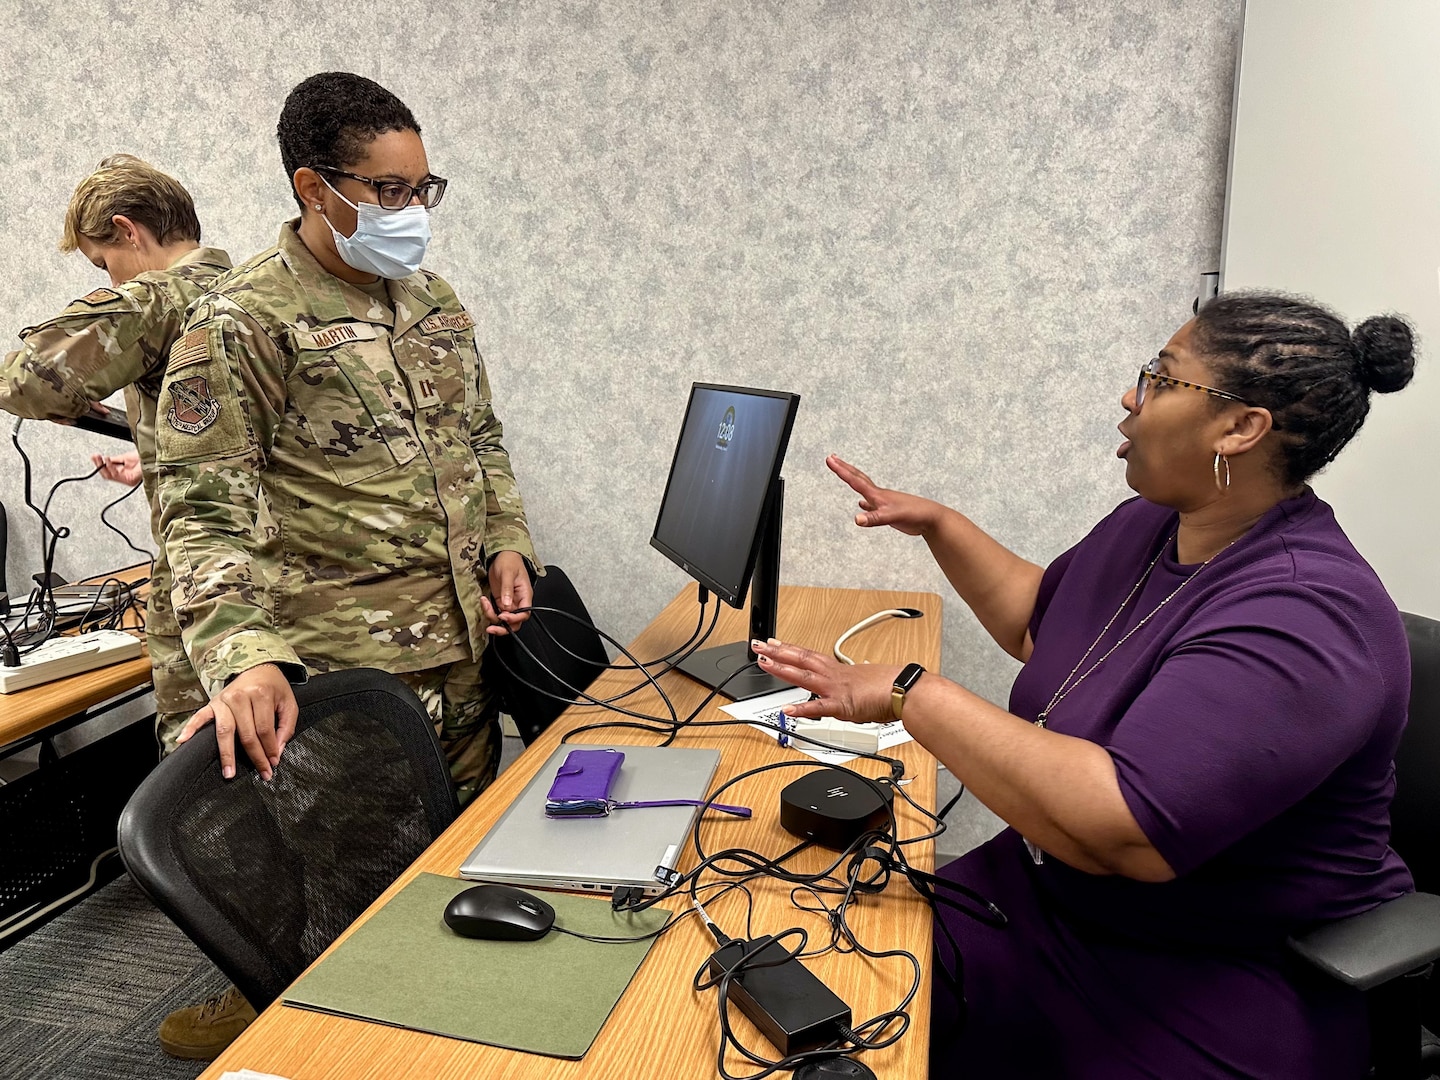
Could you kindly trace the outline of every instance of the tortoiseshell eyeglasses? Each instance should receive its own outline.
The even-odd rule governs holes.
[[[1193,389],[1227,400],[1245,404],[1249,404],[1238,396],[1223,390],[1174,378],[1159,373],[1160,357],[1155,357],[1142,366],[1139,372],[1136,385],[1135,412],[1139,412],[1145,399],[1148,384],[1165,385]]]

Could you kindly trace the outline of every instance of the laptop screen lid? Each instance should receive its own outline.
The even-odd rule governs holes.
[[[655,872],[671,847],[684,852],[699,806],[668,806],[616,809],[606,816],[555,818],[545,816],[546,796],[563,761],[576,749],[614,749],[626,755],[609,793],[614,801],[705,800],[720,760],[719,750],[618,745],[566,744],[559,746],[461,866],[460,875],[465,879],[532,887],[608,892],[619,886],[637,886],[650,896],[664,889]]]

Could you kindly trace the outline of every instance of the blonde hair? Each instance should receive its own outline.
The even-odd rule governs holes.
[[[201,229],[191,196],[180,182],[135,156],[123,153],[105,158],[94,172],[79,184],[70,200],[59,247],[62,252],[76,251],[82,237],[98,244],[114,244],[122,238],[112,219],[119,214],[147,227],[161,246],[184,240],[200,241]]]

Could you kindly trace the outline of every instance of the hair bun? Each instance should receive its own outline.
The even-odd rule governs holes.
[[[1361,379],[1368,388],[1379,393],[1391,393],[1404,388],[1412,380],[1415,362],[1413,332],[1409,323],[1400,317],[1392,315],[1368,317],[1353,330],[1351,338],[1358,354]]]

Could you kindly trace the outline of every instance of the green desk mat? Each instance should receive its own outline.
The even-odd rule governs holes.
[[[284,1004],[522,1051],[566,1058],[583,1057],[646,955],[654,939],[630,944],[598,944],[555,932],[533,942],[486,941],[458,937],[443,923],[443,911],[452,898],[475,883],[431,874],[420,874],[330,955],[283,994]],[[615,914],[606,900],[555,892],[540,893],[555,909],[557,925],[596,936],[636,936],[661,928],[673,914],[658,907],[639,913]]]

